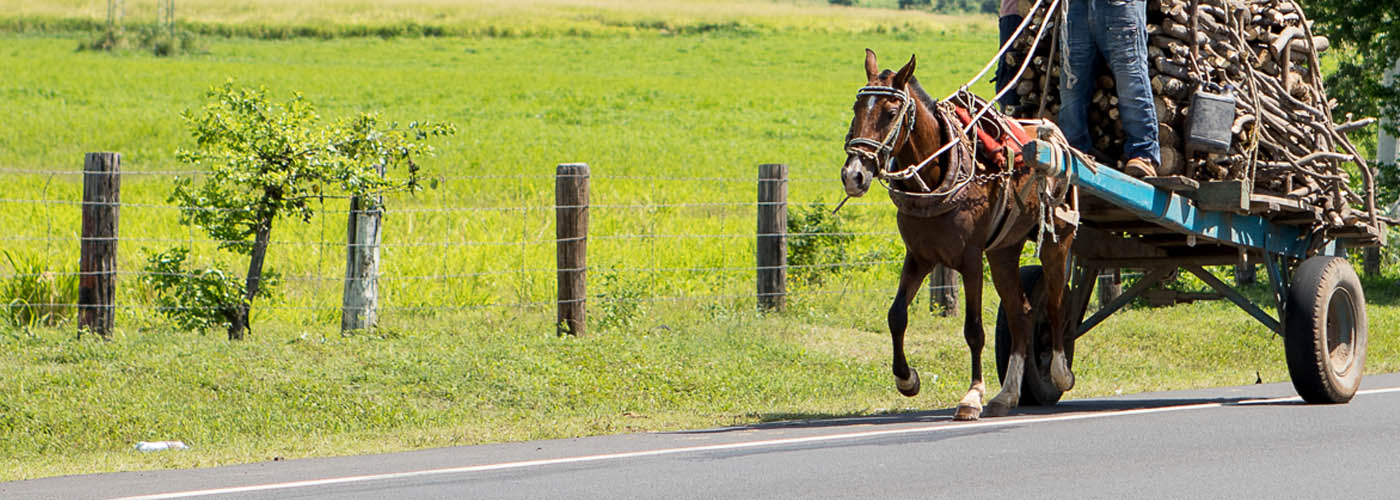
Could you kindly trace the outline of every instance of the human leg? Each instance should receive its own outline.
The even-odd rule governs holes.
[[[1089,2],[1096,0],[1069,0],[1066,24],[1069,28],[1066,40],[1068,50],[1063,51],[1062,69],[1059,81],[1061,102],[1057,123],[1071,146],[1082,151],[1092,151],[1092,141],[1089,134],[1087,110],[1094,86],[1094,64],[1097,52],[1089,22]]]
[[[1146,0],[1096,0],[1101,2],[1096,10],[1102,21],[1099,25],[1102,29],[1102,46],[1114,75],[1118,98],[1118,107],[1125,135],[1124,154],[1127,159],[1141,158],[1150,159],[1153,165],[1160,165],[1160,148],[1158,140],[1158,120],[1155,112],[1147,60]]]

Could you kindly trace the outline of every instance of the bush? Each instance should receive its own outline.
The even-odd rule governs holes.
[[[857,0],[828,0],[831,5],[850,6],[854,6],[857,4]]]
[[[597,296],[594,302],[596,309],[600,312],[598,326],[602,329],[626,329],[634,326],[641,311],[642,301],[646,292],[646,287],[632,280],[625,280],[616,272],[604,272],[599,275],[600,281],[599,285],[603,292]]]
[[[1000,4],[995,0],[937,0],[932,9],[934,12],[952,14],[975,12],[988,13],[994,14],[998,13]]]
[[[788,240],[788,264],[795,279],[809,283],[820,283],[826,274],[838,274],[843,268],[831,264],[844,263],[847,259],[846,245],[854,240],[854,236],[846,227],[846,221],[840,214],[832,214],[825,204],[820,202],[814,202],[805,207],[795,206],[794,212],[790,214],[787,222]]]
[[[92,39],[81,44],[77,50],[106,51],[115,51],[133,49],[148,51],[157,56],[164,57],[185,54],[195,54],[208,52],[196,33],[184,28],[172,28],[153,25],[144,25],[138,27],[133,31],[112,27],[105,28]]]
[[[148,255],[141,282],[151,287],[157,296],[155,303],[159,312],[174,322],[182,329],[205,331],[214,327],[227,328],[234,320],[245,300],[246,291],[244,283],[237,277],[216,267],[206,267],[201,269],[187,268],[185,263],[189,250],[182,247],[176,247],[167,251]],[[277,275],[270,271],[263,273],[257,296],[262,297],[269,295],[277,281]]]

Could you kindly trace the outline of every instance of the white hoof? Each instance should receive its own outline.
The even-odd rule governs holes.
[[[983,409],[982,400],[984,393],[982,386],[979,382],[971,388],[957,406],[954,416],[954,420],[963,421],[980,419]]]
[[[1053,356],[1051,368],[1051,377],[1057,388],[1062,392],[1068,392],[1073,388],[1075,381],[1074,375],[1068,367],[1065,355],[1063,351],[1055,351]]]

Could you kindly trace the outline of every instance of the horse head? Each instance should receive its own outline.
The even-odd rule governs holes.
[[[840,175],[846,192],[850,197],[860,197],[867,192],[873,179],[888,168],[895,155],[911,138],[917,104],[907,86],[915,69],[915,59],[912,55],[909,61],[897,72],[879,70],[874,52],[867,48],[865,63],[867,84],[858,91],[845,149],[848,156]]]

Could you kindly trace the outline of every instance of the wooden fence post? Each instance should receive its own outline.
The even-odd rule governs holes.
[[[377,323],[379,246],[381,239],[382,196],[356,197],[351,199],[347,228],[347,262],[343,296],[342,333],[373,327]]]
[[[1366,277],[1375,277],[1380,275],[1381,271],[1380,247],[1370,246],[1372,247],[1365,247],[1363,251],[1363,272]]]
[[[929,277],[929,307],[931,312],[936,312],[945,317],[954,315],[958,307],[958,276],[955,271],[942,265],[936,265]]]
[[[116,255],[118,239],[120,192],[120,153],[88,153],[84,160],[84,171],[79,290],[79,337],[84,328],[109,339],[114,325],[115,285],[117,266]]]
[[[787,253],[787,179],[788,167],[784,164],[761,164],[759,168],[758,188],[756,263],[757,267],[757,296],[760,309],[780,310],[785,306]]]
[[[1102,309],[1121,295],[1122,291],[1122,286],[1121,269],[1114,269],[1110,274],[1100,273],[1098,280],[1098,295],[1099,307]]]
[[[1236,264],[1234,268],[1234,273],[1237,286],[1252,285],[1257,283],[1257,269],[1254,263],[1250,262],[1243,262],[1245,263]]]
[[[558,164],[556,172],[556,217],[558,305],[557,334],[583,336],[586,332],[586,279],[587,275],[586,252],[589,198],[589,182],[590,172],[587,163]]]

